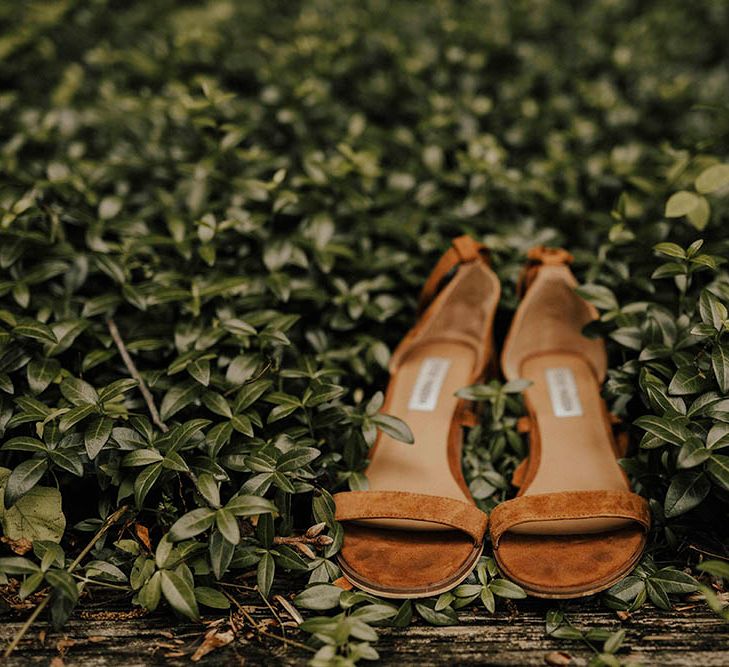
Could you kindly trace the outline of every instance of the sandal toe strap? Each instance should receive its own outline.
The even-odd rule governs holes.
[[[650,511],[647,501],[642,497],[629,491],[609,490],[597,490],[593,491],[575,491],[528,495],[523,495],[499,504],[491,513],[490,520],[492,542],[496,548],[503,534],[517,526],[542,522],[589,519],[621,519],[632,520],[648,530],[650,526]]]
[[[335,517],[337,521],[352,521],[372,519],[399,519],[435,523],[460,530],[472,537],[477,544],[482,541],[488,522],[488,516],[473,504],[451,498],[399,491],[355,491],[338,493],[333,496],[336,506]]]

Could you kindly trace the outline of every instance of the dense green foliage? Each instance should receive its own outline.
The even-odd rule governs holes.
[[[658,0],[433,2],[313,0],[309,2],[64,2],[0,3],[5,32],[0,37],[0,398],[2,529],[17,551],[32,539],[33,552],[0,560],[0,571],[23,579],[22,597],[49,583],[54,621],[61,624],[76,604],[79,581],[126,588],[134,602],[153,610],[162,599],[186,616],[229,604],[216,582],[255,568],[263,596],[284,571],[293,571],[301,608],[339,610],[339,615],[310,619],[305,626],[322,645],[316,663],[375,657],[373,622],[407,625],[414,610],[429,623],[455,623],[457,607],[479,600],[493,611],[495,597],[522,597],[486,559],[465,586],[442,598],[397,608],[329,585],[339,574],[333,558],[342,540],[327,491],[365,486],[365,456],[379,428],[407,440],[407,428],[379,411],[389,353],[413,321],[416,292],[450,237],[466,231],[488,243],[505,289],[497,327],[502,337],[516,302],[514,287],[526,249],[538,243],[565,245],[574,252],[583,294],[598,306],[612,361],[606,397],[631,428],[636,446],[624,464],[655,511],[650,553],[639,569],[605,598],[614,607],[670,606],[668,594],[695,591],[695,581],[678,569],[704,551],[726,557],[729,498],[729,279],[722,260],[727,253],[729,117],[726,107],[729,6],[710,0]],[[527,450],[513,426],[521,408],[516,393],[497,382],[468,390],[486,405],[483,424],[470,432],[464,464],[474,495],[486,510],[509,495],[509,473]],[[78,566],[70,561],[120,504],[129,506],[124,530],[112,529]],[[161,413],[156,421],[119,349],[122,340]],[[603,636],[595,660],[610,663],[623,638]],[[564,617],[551,616],[546,629],[573,639]],[[281,542],[308,529],[305,541]],[[707,574],[726,574],[719,562]]]

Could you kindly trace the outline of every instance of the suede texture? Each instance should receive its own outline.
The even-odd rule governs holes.
[[[621,472],[625,489],[567,488],[550,493],[529,493],[529,487],[541,472],[544,457],[540,429],[541,412],[529,399],[527,390],[525,400],[529,416],[518,421],[518,431],[529,434],[530,453],[514,472],[514,485],[521,487],[517,498],[500,504],[490,515],[490,530],[496,560],[503,573],[534,596],[549,598],[570,598],[593,594],[614,584],[629,572],[642,555],[650,522],[650,511],[646,501],[630,491],[627,477]],[[502,368],[507,379],[520,378],[528,360],[556,354],[560,365],[567,364],[565,354],[577,355],[589,365],[591,373],[579,376],[579,364],[571,364],[578,380],[584,382],[585,401],[596,395],[606,373],[606,357],[603,341],[584,338],[581,328],[598,315],[594,308],[574,293],[577,283],[568,266],[572,258],[565,250],[540,247],[530,251],[528,264],[520,281],[522,299],[506,340],[502,357]],[[618,457],[624,455],[627,445],[625,436],[617,438],[613,427],[620,420],[609,414],[602,400],[601,407],[590,412],[603,426],[591,431]],[[577,438],[565,465],[581,467],[580,452],[593,451]],[[562,476],[551,469],[553,480]],[[550,465],[557,465],[552,457]]]
[[[393,598],[424,597],[441,593],[457,585],[468,575],[477,562],[482,550],[482,544],[474,545],[473,539],[468,535],[459,531],[410,531],[373,528],[348,522],[345,527],[345,542],[339,557],[339,564],[346,577],[358,587],[384,597]]]
[[[488,519],[473,503],[461,469],[462,428],[476,422],[469,402],[459,398],[449,418],[450,425],[442,443],[447,463],[438,474],[453,480],[460,500],[428,492],[443,485],[433,478],[422,478],[410,494],[397,489],[397,475],[393,476],[392,486],[374,486],[374,491],[335,494],[336,518],[344,523],[344,538],[338,559],[344,575],[361,589],[389,598],[423,597],[440,593],[457,585],[470,573],[480,557]],[[486,248],[466,235],[453,240],[452,246],[439,260],[420,294],[419,319],[394,351],[390,363],[391,380],[382,410],[386,413],[395,400],[392,391],[398,371],[424,347],[436,343],[457,343],[473,350],[473,366],[461,386],[479,381],[493,362],[492,327],[500,291],[499,281],[489,266]],[[372,461],[376,458],[383,439],[382,433],[369,453]],[[420,530],[417,522],[424,522]]]
[[[525,523],[546,522],[556,520],[590,518],[622,518],[634,521],[646,530],[650,527],[650,514],[647,501],[640,496],[628,491],[574,491],[520,496],[500,504],[491,512],[490,519],[492,541],[497,549],[503,534]]]
[[[487,515],[472,504],[449,498],[429,495],[394,491],[359,491],[334,494],[336,509],[335,518],[339,521],[360,521],[370,519],[406,519],[441,524],[461,531],[471,537],[475,545],[483,540],[488,521]]]
[[[616,531],[587,535],[541,536],[507,533],[502,536],[498,548],[493,551],[499,567],[507,577],[527,590],[531,596],[550,598],[570,598],[591,595],[607,588],[628,574],[641,557],[647,536],[643,527],[636,524]]]

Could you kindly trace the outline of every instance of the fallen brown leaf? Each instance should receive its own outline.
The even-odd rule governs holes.
[[[348,591],[353,589],[353,584],[349,580],[342,576],[332,582],[336,586],[343,589]]]
[[[216,629],[207,632],[202,643],[197,649],[191,658],[191,660],[196,662],[206,655],[219,648],[230,644],[235,638],[235,634],[231,629],[221,632]]]
[[[562,667],[571,664],[572,659],[571,655],[565,652],[561,651],[555,651],[549,653],[545,655],[544,659],[546,664],[552,667]]]
[[[70,648],[76,644],[76,641],[65,636],[56,643],[56,648],[63,657],[68,650]]]
[[[152,552],[152,547],[148,528],[143,525],[139,523],[135,523],[134,527],[135,529],[135,533],[140,541],[144,544],[148,551]]]
[[[297,625],[303,623],[304,619],[295,607],[287,600],[281,595],[277,594],[278,595],[274,595],[274,601],[278,603],[285,611],[294,621]]]
[[[31,541],[25,538],[14,539],[4,536],[0,537],[0,543],[5,545],[13,552],[18,555],[24,555],[32,549],[32,545]]]

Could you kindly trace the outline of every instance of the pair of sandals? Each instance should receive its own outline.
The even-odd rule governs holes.
[[[615,418],[609,414],[599,392],[607,371],[604,341],[582,336],[583,327],[598,316],[594,308],[574,292],[577,283],[570,269],[571,255],[563,249],[532,248],[521,282],[522,298],[503,348],[500,364],[506,380],[521,378],[532,382],[523,393],[528,414],[519,421],[519,430],[529,434],[530,454],[515,470],[513,482],[520,490],[515,498],[499,504],[488,516],[475,506],[461,469],[462,429],[477,423],[469,402],[456,396],[457,390],[494,374],[493,322],[500,294],[500,282],[491,268],[486,247],[467,236],[457,237],[437,264],[421,292],[418,321],[396,349],[390,362],[390,378],[383,410],[405,421],[414,433],[414,444],[406,445],[381,432],[371,452],[367,475],[370,490],[335,493],[336,519],[344,524],[344,542],[338,558],[343,574],[357,587],[385,598],[415,598],[441,594],[462,582],[478,562],[488,528],[496,561],[504,574],[535,597],[568,598],[594,594],[616,583],[634,567],[644,550],[651,517],[646,500],[634,493],[616,460],[625,454],[625,443],[613,433]]]

